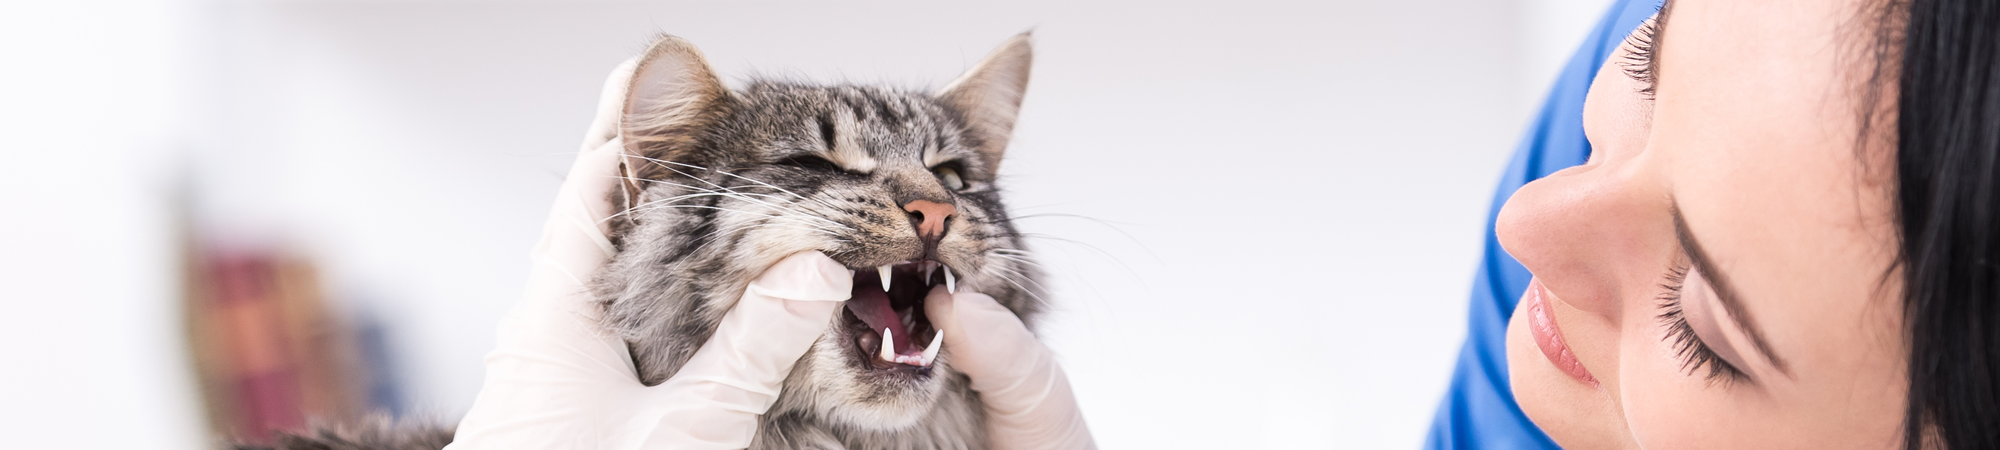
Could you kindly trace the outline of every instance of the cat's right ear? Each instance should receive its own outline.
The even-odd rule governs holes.
[[[1012,37],[937,94],[939,100],[955,109],[964,116],[968,133],[991,169],[997,171],[1011,135],[1026,89],[1032,63],[1031,33],[1025,32]]]
[[[637,204],[641,180],[660,179],[673,172],[665,161],[677,161],[694,147],[698,133],[718,120],[730,94],[697,48],[686,40],[670,35],[661,35],[639,59],[628,86],[619,132],[627,153],[624,166],[628,207]]]

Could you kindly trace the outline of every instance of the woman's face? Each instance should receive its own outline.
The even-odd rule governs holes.
[[[1899,446],[1907,381],[1900,280],[1891,270],[1896,246],[1892,196],[1893,160],[1874,146],[1859,148],[1859,101],[1869,73],[1872,16],[1860,2],[1677,0],[1662,14],[1654,59],[1654,99],[1639,92],[1649,85],[1627,74],[1628,57],[1644,54],[1629,42],[1599,73],[1586,103],[1584,125],[1594,151],[1588,163],[1530,183],[1509,199],[1496,226],[1502,244],[1537,277],[1512,317],[1507,342],[1513,389],[1527,415],[1567,448],[1889,448]]]

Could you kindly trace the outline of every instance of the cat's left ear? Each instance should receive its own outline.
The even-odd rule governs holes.
[[[677,36],[661,35],[639,59],[628,86],[619,131],[628,153],[623,165],[627,206],[639,205],[644,191],[641,180],[669,179],[674,170],[669,164],[687,161],[697,149],[697,136],[723,117],[730,99],[730,93],[694,45]]]
[[[1014,36],[984,58],[965,74],[945,87],[937,96],[939,100],[962,115],[973,143],[987,161],[987,166],[997,170],[1011,135],[1028,82],[1032,60],[1031,36],[1028,31]]]

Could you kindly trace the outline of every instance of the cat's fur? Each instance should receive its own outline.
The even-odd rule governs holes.
[[[663,37],[641,60],[631,86],[622,135],[635,158],[628,161],[630,208],[616,234],[621,251],[595,279],[594,292],[606,302],[605,325],[629,342],[642,381],[650,385],[665,381],[699,348],[755,276],[788,254],[817,250],[864,274],[884,264],[930,257],[952,268],[961,287],[991,295],[1029,321],[1039,309],[1031,270],[993,184],[1027,78],[1030,52],[1026,35],[1016,37],[940,94],[851,85],[822,86],[759,80],[736,92],[725,89],[693,46],[675,37]],[[950,369],[948,351],[932,373],[919,376],[867,367],[875,348],[856,344],[860,334],[875,333],[842,314],[792,371],[776,404],[764,417],[755,446],[761,448],[984,448],[983,423],[977,398],[962,375]],[[943,238],[932,244],[919,238],[913,215],[902,207],[916,199],[955,205]],[[940,178],[938,167],[952,168],[966,184],[956,191]],[[931,335],[903,336],[925,344]]]
[[[629,87],[620,134],[627,146],[626,183],[614,202],[629,208],[613,218],[613,239],[620,251],[594,279],[592,290],[606,307],[604,325],[628,343],[642,382],[653,386],[672,376],[706,340],[755,277],[782,258],[802,251],[820,251],[857,272],[857,293],[879,266],[910,260],[941,262],[956,275],[957,288],[989,294],[1030,324],[1041,309],[1038,276],[1001,202],[994,182],[1028,78],[1032,51],[1025,33],[1011,39],[938,94],[861,85],[819,85],[755,79],[739,90],[728,90],[691,43],[663,35],[641,57]],[[930,368],[883,363],[873,357],[880,335],[843,310],[791,372],[776,403],[761,420],[752,448],[986,449],[981,402],[964,375],[951,368],[948,348]],[[919,236],[920,215],[904,208],[918,199],[955,206],[941,236]],[[920,318],[923,284],[899,278],[893,298],[919,298],[907,313]],[[917,321],[912,338],[921,347],[937,331]],[[954,190],[947,169],[964,182]],[[941,285],[941,273],[922,281]]]

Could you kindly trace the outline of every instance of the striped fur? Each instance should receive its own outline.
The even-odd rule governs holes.
[[[740,90],[726,90],[693,46],[673,36],[663,37],[642,57],[631,87],[623,133],[630,149],[628,190],[620,199],[631,207],[615,221],[619,254],[596,278],[594,289],[607,308],[605,325],[627,341],[646,384],[662,383],[687,361],[757,274],[789,254],[818,250],[851,268],[863,270],[921,255],[925,251],[901,205],[919,199],[955,204],[958,210],[936,250],[937,258],[958,269],[961,287],[991,295],[1029,322],[1041,308],[1036,273],[992,183],[1025,86],[1030,55],[1026,34],[1015,38],[939,94],[877,87],[753,80]],[[980,406],[965,377],[950,368],[948,351],[931,377],[874,377],[857,364],[871,354],[855,345],[858,328],[839,316],[792,372],[774,408],[764,416],[754,448],[986,448]],[[969,183],[960,191],[947,187],[933,170],[952,167]]]
[[[618,255],[594,277],[592,290],[606,309],[604,325],[627,342],[643,383],[655,386],[672,376],[710,336],[723,315],[764,268],[793,253],[818,250],[853,269],[863,270],[936,251],[934,257],[959,271],[959,287],[991,295],[1031,325],[1042,304],[1037,271],[1004,209],[994,180],[1027,80],[1030,52],[1026,34],[1018,35],[938,94],[878,87],[755,80],[739,91],[726,88],[691,44],[670,35],[659,38],[640,59],[629,93],[620,135],[627,144],[624,188],[612,198],[627,209],[611,218]],[[792,370],[774,407],[763,416],[752,449],[986,449],[981,403],[964,375],[951,369],[948,350],[928,376],[879,376],[861,368],[870,353],[856,345],[857,334],[870,331],[841,314]],[[451,428],[374,418],[282,436],[275,447],[242,446],[238,448],[390,450],[436,449],[451,441]],[[901,205],[919,199],[956,205],[957,211],[935,249],[925,249]],[[967,184],[960,190],[945,186],[935,168],[953,168]]]

